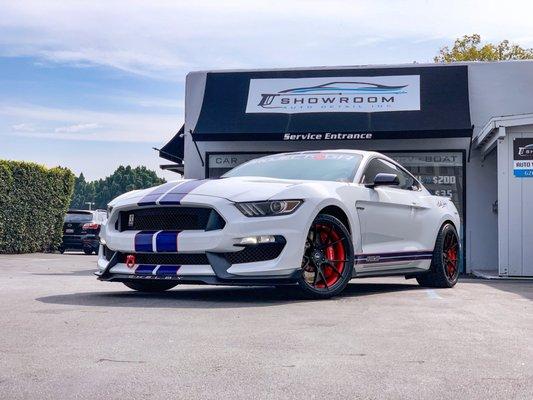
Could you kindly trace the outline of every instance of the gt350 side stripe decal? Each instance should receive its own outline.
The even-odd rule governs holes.
[[[356,264],[366,264],[381,263],[401,261],[408,261],[425,260],[433,258],[433,252],[429,250],[422,251],[401,252],[387,253],[359,254],[356,255]]]
[[[182,199],[193,190],[209,180],[205,179],[203,180],[194,180],[188,181],[180,185],[176,188],[171,190],[158,200],[158,204],[163,205],[179,205]]]
[[[156,200],[170,190],[181,184],[182,183],[169,182],[157,187],[149,193],[142,198],[137,204],[140,206],[152,205],[156,205]]]

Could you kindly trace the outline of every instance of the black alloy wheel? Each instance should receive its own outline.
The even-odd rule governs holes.
[[[320,214],[315,218],[307,235],[302,263],[302,274],[298,281],[299,288],[307,297],[319,299],[329,298],[338,294],[344,289],[352,277],[354,258],[353,245],[349,231],[340,220],[330,215]]]
[[[442,226],[437,237],[430,269],[428,272],[418,276],[417,279],[418,283],[423,286],[439,288],[451,288],[457,283],[459,275],[459,264],[460,244],[458,235],[454,225],[447,223]]]

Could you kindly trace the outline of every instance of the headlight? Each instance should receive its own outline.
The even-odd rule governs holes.
[[[302,200],[274,200],[272,201],[250,202],[235,203],[235,205],[246,217],[259,217],[268,216],[285,215],[293,213],[303,202]]]

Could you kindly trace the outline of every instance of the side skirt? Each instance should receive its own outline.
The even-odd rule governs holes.
[[[396,269],[384,270],[364,271],[356,273],[354,269],[353,278],[358,278],[377,277],[388,276],[409,275],[410,277],[414,277],[414,275],[423,274],[428,270],[423,270],[419,268],[400,268]]]

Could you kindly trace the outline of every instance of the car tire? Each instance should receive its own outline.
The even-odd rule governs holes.
[[[65,248],[61,247],[57,250],[61,253],[59,254],[64,254],[65,250]]]
[[[417,281],[421,286],[437,288],[451,288],[457,284],[459,272],[459,254],[460,244],[458,235],[454,226],[449,223],[445,223],[441,228],[437,237],[430,268],[428,272],[416,277]]]
[[[306,298],[317,299],[326,299],[337,295],[343,291],[352,278],[354,259],[354,252],[351,236],[346,226],[338,218],[325,214],[319,214],[314,220],[306,238],[304,254],[302,261],[302,272],[298,280],[298,287],[300,291]]]
[[[87,255],[91,255],[93,252],[93,250],[91,249],[83,249],[84,253]]]
[[[123,282],[125,286],[136,291],[143,292],[162,292],[170,289],[178,285],[177,283],[170,281],[132,281],[128,282]]]

